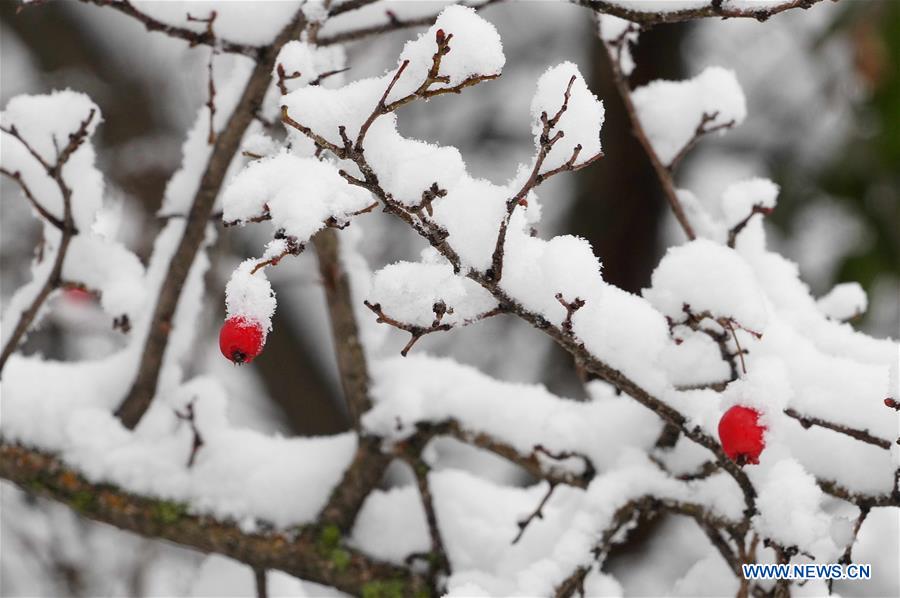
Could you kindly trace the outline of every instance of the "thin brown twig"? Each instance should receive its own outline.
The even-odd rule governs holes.
[[[15,126],[1,128],[3,132],[16,138],[41,165],[56,185],[62,197],[63,209],[62,225],[59,243],[48,276],[26,309],[22,311],[11,335],[0,353],[0,373],[28,331],[48,297],[61,284],[63,266],[71,240],[78,232],[74,220],[72,201],[72,191],[63,177],[62,170],[69,159],[88,137],[89,127],[97,112],[92,108],[74,133],[70,133],[67,145],[61,151],[57,151],[57,161],[51,165],[42,157],[28,141],[23,138]]]
[[[406,323],[391,317],[386,314],[379,303],[371,303],[365,299],[364,305],[377,315],[377,323],[384,323],[410,334],[411,338],[401,351],[401,355],[405,357],[418,340],[425,335],[441,331],[447,331],[456,327],[466,326],[484,319],[505,313],[507,312],[502,306],[498,306],[486,312],[476,315],[457,324],[441,323],[442,314],[451,312],[443,302],[436,303],[434,307],[436,318],[430,327]]]
[[[160,32],[171,37],[184,40],[192,47],[199,45],[206,45],[227,53],[241,54],[257,60],[266,52],[266,48],[247,44],[242,44],[219,39],[208,30],[200,32],[187,28],[171,25],[154,18],[138,9],[128,0],[80,0],[81,2],[102,7],[108,7],[135,19],[144,25],[147,31]]]
[[[27,200],[43,219],[59,230],[63,230],[64,226],[64,222],[52,214],[36,199],[22,177],[19,171],[12,172],[0,166],[0,174],[4,175],[14,180],[20,187]]]
[[[754,215],[759,214],[766,216],[770,215],[773,210],[772,208],[763,206],[762,204],[755,204],[748,215],[735,225],[729,229],[728,233],[727,244],[729,248],[734,248],[736,244],[738,235],[749,223]]]
[[[606,52],[612,72],[615,85],[624,104],[629,121],[632,125],[632,132],[643,148],[657,176],[665,196],[676,219],[690,241],[696,239],[696,234],[688,219],[677,193],[672,174],[668,168],[661,161],[641,123],[631,96],[631,89],[615,54],[615,48],[605,41],[601,40]],[[624,37],[619,43],[625,43]]]
[[[798,421],[803,427],[807,429],[813,426],[821,427],[848,436],[857,440],[889,451],[892,445],[891,441],[873,435],[867,430],[861,430],[840,424],[835,423],[821,418],[801,414],[796,410],[792,408],[788,408],[783,411],[785,415]]]
[[[192,467],[194,463],[199,450],[203,447],[205,443],[196,423],[195,401],[192,401],[186,405],[184,411],[175,410],[175,414],[178,419],[189,424],[193,437],[191,449],[187,463],[188,468]]]
[[[711,113],[703,112],[700,122],[697,126],[691,138],[679,151],[667,166],[667,170],[671,173],[675,171],[678,166],[685,156],[693,149],[703,136],[716,132],[732,128],[737,123],[733,119],[729,121],[715,125],[709,126],[718,116],[719,112],[715,111]]]
[[[550,482],[548,485],[548,489],[535,509],[524,519],[518,521],[517,524],[519,531],[513,539],[511,544],[517,544],[524,534],[527,528],[534,519],[543,519],[543,509],[546,505],[551,497],[557,486],[556,483]]]
[[[577,77],[572,75],[563,94],[563,100],[557,112],[551,117],[544,110],[540,116],[542,128],[539,138],[539,150],[530,174],[517,193],[507,200],[504,217],[500,224],[491,261],[491,267],[487,273],[487,277],[500,282],[502,275],[506,235],[512,216],[517,206],[527,205],[526,198],[530,192],[551,177],[565,171],[578,171],[604,156],[601,151],[576,165],[576,161],[582,148],[580,144],[575,145],[571,157],[560,166],[549,171],[541,172],[544,161],[558,141],[564,137],[564,131],[558,129],[555,134],[551,134],[568,108],[572,89]]]

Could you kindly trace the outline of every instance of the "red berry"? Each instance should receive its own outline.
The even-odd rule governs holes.
[[[720,441],[727,456],[739,464],[758,464],[760,455],[765,446],[764,437],[765,428],[758,423],[760,414],[756,410],[742,406],[732,406],[722,417],[719,423],[718,430]]]
[[[93,294],[86,290],[78,287],[73,287],[65,290],[64,296],[65,296],[67,300],[73,303],[84,303],[91,302],[94,298]]]
[[[260,354],[264,343],[264,336],[262,326],[257,322],[248,320],[239,316],[234,316],[226,320],[221,329],[219,340],[220,350],[225,357],[237,364],[249,363]]]

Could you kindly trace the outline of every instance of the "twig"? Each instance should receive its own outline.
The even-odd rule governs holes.
[[[641,123],[632,99],[630,86],[614,54],[615,48],[601,40],[606,52],[612,72],[614,82],[625,107],[628,118],[632,125],[632,132],[643,148],[656,174],[666,198],[676,218],[689,240],[695,239],[696,235],[687,217],[682,204],[678,197],[671,171],[662,163]],[[623,38],[620,43],[625,43]]]
[[[279,253],[269,259],[261,260],[251,269],[250,274],[254,274],[265,267],[278,265],[281,260],[289,255],[296,256],[301,254],[305,248],[305,244],[298,242],[296,237],[284,234],[283,230],[278,230],[275,235],[275,240],[284,240],[284,249]]]
[[[520,205],[527,205],[526,198],[529,193],[547,179],[561,172],[580,170],[603,156],[602,151],[578,164],[576,162],[582,148],[580,144],[574,146],[572,154],[568,161],[559,167],[542,173],[541,169],[546,158],[554,146],[566,134],[561,129],[551,136],[563,114],[567,111],[573,85],[576,79],[574,74],[570,79],[563,94],[563,100],[557,112],[551,118],[545,110],[540,116],[542,130],[539,139],[539,150],[530,175],[518,192],[508,199],[506,205],[506,212],[500,225],[493,253],[488,277],[499,282],[502,277],[505,241],[509,224],[516,207]]]
[[[707,126],[718,117],[719,112],[715,111],[711,113],[703,112],[700,122],[696,128],[692,137],[679,151],[667,166],[667,170],[671,173],[673,173],[682,160],[687,154],[699,141],[704,135],[734,127],[735,120],[731,120],[717,125]]]
[[[14,352],[29,329],[44,303],[50,295],[62,283],[62,269],[71,239],[78,233],[74,220],[72,205],[72,191],[62,176],[63,167],[88,136],[88,129],[97,111],[91,109],[76,131],[70,134],[68,144],[58,152],[56,162],[51,165],[38,153],[30,143],[21,136],[15,126],[0,129],[4,133],[8,134],[17,139],[44,169],[47,175],[54,181],[60,192],[63,204],[63,217],[59,245],[56,251],[53,263],[45,281],[32,300],[30,305],[22,312],[6,344],[0,353],[0,374],[9,358]]]
[[[446,305],[441,302],[435,303],[434,310],[437,316],[432,325],[427,327],[399,321],[385,314],[379,303],[372,304],[366,299],[363,304],[377,315],[377,323],[384,323],[396,328],[410,333],[411,338],[401,351],[401,355],[405,357],[413,346],[421,337],[434,332],[447,331],[455,327],[466,326],[484,319],[506,313],[505,307],[498,306],[486,312],[479,314],[456,325],[447,323],[441,323],[440,321],[444,313],[448,313]]]
[[[14,180],[20,187],[27,200],[43,219],[56,228],[62,231],[64,227],[64,222],[52,214],[41,204],[36,199],[25,182],[19,171],[11,172],[5,168],[0,167],[0,173]]]
[[[191,47],[199,45],[206,45],[223,52],[241,54],[260,61],[267,48],[245,44],[236,43],[218,39],[209,30],[202,32],[198,32],[191,29],[171,25],[158,20],[137,9],[129,0],[80,0],[87,4],[93,4],[100,7],[109,7],[133,18],[142,23],[148,31],[154,31],[163,33],[171,37],[181,39],[188,42]]]
[[[298,78],[302,75],[299,71],[295,71],[291,74],[287,74],[282,63],[278,63],[276,69],[277,79],[276,84],[282,96],[287,94],[288,90],[286,82],[293,79]]]
[[[563,306],[566,311],[566,316],[561,325],[562,329],[570,335],[574,334],[572,320],[574,314],[585,305],[585,301],[579,297],[577,297],[571,302],[566,301],[563,297],[562,293],[557,293],[555,297],[559,303]]]
[[[356,41],[372,36],[414,27],[427,26],[433,24],[441,11],[439,10],[431,14],[419,17],[407,19],[398,18],[392,11],[386,9],[385,14],[387,18],[386,22],[376,25],[366,26],[334,34],[330,36],[318,36],[317,43],[321,46],[325,46]],[[478,11],[486,7],[504,0],[487,0],[483,2],[460,2],[459,5],[468,6]],[[337,5],[334,10],[338,10],[345,4],[354,4],[353,0]],[[362,0],[361,4],[369,4],[367,0]]]
[[[195,402],[192,401],[186,405],[184,412],[175,410],[175,415],[179,420],[188,422],[192,432],[193,438],[191,450],[187,463],[188,469],[194,464],[198,451],[204,446],[204,441],[196,424],[195,411]]]
[[[743,493],[748,516],[754,514],[756,492],[746,473],[725,454],[719,442],[698,426],[688,427],[687,418],[678,411],[651,394],[625,375],[592,355],[588,350],[559,327],[554,326],[541,315],[526,309],[505,292],[494,277],[475,270],[470,270],[464,274],[490,292],[503,308],[543,331],[580,363],[586,372],[608,382],[654,412],[666,422],[677,427],[685,437],[715,454],[717,462],[738,484]],[[384,190],[362,151],[346,151],[324,140],[323,148],[335,147],[337,156],[354,161],[365,179],[357,179],[342,171],[342,175],[352,183],[369,190],[384,206],[385,211],[398,217],[429,242],[454,268],[455,272],[460,272],[460,261],[458,253],[447,241],[446,231],[414,218],[412,214]],[[322,137],[305,126],[295,127],[318,143]],[[284,116],[290,118],[285,111]]]
[[[803,427],[807,429],[813,426],[821,427],[848,436],[865,443],[876,446],[885,450],[890,450],[892,443],[888,440],[873,435],[867,430],[860,430],[832,422],[816,417],[801,414],[793,408],[784,409],[784,414],[798,421]]]
[[[452,572],[450,563],[447,555],[434,504],[429,478],[430,468],[422,457],[422,452],[429,443],[431,438],[427,435],[413,437],[394,446],[394,452],[410,466],[414,475],[422,504],[425,512],[431,545],[429,555],[410,555],[408,561],[415,558],[424,556],[428,565],[430,582],[435,595],[445,594],[445,589],[439,586],[439,576],[449,576]]]
[[[727,242],[728,247],[733,248],[736,246],[737,237],[743,229],[747,226],[754,215],[759,214],[766,216],[771,214],[773,210],[760,204],[755,204],[748,215],[729,230]]]
[[[750,18],[760,21],[764,21],[773,16],[786,11],[798,8],[807,9],[822,0],[792,0],[766,8],[728,8],[720,1],[713,0],[702,7],[673,10],[649,10],[628,6],[612,0],[569,0],[575,4],[589,8],[599,14],[608,14],[646,26],[665,23],[674,23],[706,18]]]
[[[524,519],[517,522],[518,528],[520,529],[510,544],[516,544],[522,537],[529,524],[536,518],[543,519],[543,509],[551,497],[558,484],[552,482],[548,484],[548,489],[536,508]]]

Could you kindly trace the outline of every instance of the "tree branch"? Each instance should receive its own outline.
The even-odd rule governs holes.
[[[803,427],[808,429],[813,426],[821,427],[853,438],[859,441],[876,446],[885,450],[890,450],[892,442],[873,435],[866,430],[859,430],[816,417],[804,415],[792,408],[784,409],[784,414],[798,421]]]
[[[54,261],[45,281],[32,300],[31,304],[22,312],[6,344],[0,353],[0,375],[9,357],[13,354],[31,326],[48,297],[62,282],[62,270],[71,239],[78,233],[74,220],[72,205],[72,191],[62,176],[63,167],[74,152],[78,149],[88,136],[88,129],[96,113],[92,108],[76,131],[70,134],[68,143],[57,155],[56,162],[51,165],[37,152],[29,142],[22,137],[14,125],[0,130],[18,140],[44,169],[47,175],[54,181],[60,192],[63,204],[63,214],[59,245],[54,256]],[[23,190],[27,190],[26,186],[20,181]],[[19,172],[13,178],[20,180]],[[30,191],[25,194],[30,196]]]
[[[218,553],[249,565],[256,570],[275,569],[355,595],[364,595],[379,583],[390,582],[397,585],[398,595],[413,596],[427,590],[427,580],[407,569],[374,560],[348,547],[322,546],[326,531],[313,526],[302,527],[296,533],[275,531],[246,534],[236,522],[218,520],[210,516],[189,514],[185,504],[128,493],[114,486],[92,484],[56,457],[47,453],[0,441],[0,476],[16,484],[27,492],[63,503],[85,517],[148,537],[167,540],[205,552]]]
[[[159,32],[174,38],[184,40],[192,47],[199,45],[206,45],[221,52],[242,54],[258,61],[263,59],[263,55],[267,52],[268,48],[231,42],[217,38],[209,28],[201,32],[184,27],[180,27],[168,24],[158,20],[137,9],[129,0],[79,0],[86,4],[91,4],[101,7],[108,7],[135,19],[144,25],[148,31]]]
[[[230,164],[239,147],[241,140],[269,86],[275,59],[282,45],[301,34],[306,24],[302,11],[299,11],[292,22],[280,32],[274,43],[263,50],[240,99],[223,131],[218,135],[185,223],[184,232],[173,255],[159,294],[136,377],[127,396],[117,409],[116,414],[127,428],[133,429],[149,407],[155,394],[162,362],[178,301],[185,281],[204,238],[206,224]]]
[[[614,56],[615,44],[623,44],[627,42],[624,36],[612,44],[600,40],[605,49],[613,75],[613,80],[625,107],[628,118],[632,125],[633,134],[643,148],[656,174],[666,198],[676,219],[690,241],[695,239],[696,235],[679,199],[670,169],[662,163],[641,123],[631,96],[631,91],[627,78],[624,74],[618,59],[619,52]]]
[[[822,0],[785,0],[785,3],[766,8],[755,9],[749,8],[725,8],[721,0],[710,0],[707,6],[667,11],[658,10],[652,11],[630,8],[619,3],[608,0],[570,0],[576,4],[589,8],[599,14],[608,14],[647,26],[657,24],[682,22],[705,18],[750,18],[760,21],[764,21],[773,16],[785,11],[798,8],[807,9]]]

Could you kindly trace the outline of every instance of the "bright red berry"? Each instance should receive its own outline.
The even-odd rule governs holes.
[[[257,322],[248,320],[238,315],[227,319],[220,330],[219,343],[222,354],[231,361],[237,364],[249,363],[260,354],[264,344],[264,336],[262,326]]]
[[[746,464],[758,464],[759,456],[765,447],[764,436],[765,427],[761,426],[758,421],[760,414],[756,410],[742,406],[732,406],[722,417],[719,423],[718,430],[720,441],[727,456],[741,465]]]

